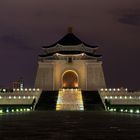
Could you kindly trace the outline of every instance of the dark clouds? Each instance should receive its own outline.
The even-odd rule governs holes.
[[[140,34],[140,9],[139,11],[140,4],[140,0],[116,0],[118,1],[110,0],[70,0],[59,0],[59,2],[55,0],[1,0],[0,3],[0,64],[4,66],[0,70],[0,85],[11,79],[11,81],[16,79],[18,75],[24,77],[26,86],[32,85],[33,87],[35,71],[36,73],[37,56],[41,51],[41,46],[51,44],[55,42],[63,36],[67,31],[67,27],[72,26],[74,27],[74,33],[81,39],[89,44],[99,45],[101,50],[103,54],[104,66],[107,82],[109,87],[116,87],[120,86],[120,79],[123,86],[136,88],[140,87],[140,80],[137,75],[140,70],[140,62],[138,61],[140,58],[139,54],[140,50],[140,42],[139,38]],[[10,70],[10,65],[13,65],[12,70]],[[9,74],[6,76],[5,72]]]
[[[136,26],[140,26],[140,9],[126,9],[128,10],[123,10],[118,20],[120,23],[132,25]]]
[[[35,50],[34,46],[31,46],[29,42],[28,40],[27,42],[27,39],[19,35],[13,34],[6,34],[4,35],[3,33],[3,36],[0,36],[0,46],[1,50],[10,51],[14,51],[18,52],[16,51],[20,52],[19,51],[21,52],[26,51],[30,51]]]

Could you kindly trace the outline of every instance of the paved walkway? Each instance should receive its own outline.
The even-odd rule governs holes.
[[[89,140],[93,139],[98,140],[118,140],[118,139],[122,140],[129,139],[133,140],[140,139],[140,116],[135,114],[129,114],[105,112],[63,112],[47,111],[43,111],[41,112],[30,112],[18,114],[0,115],[0,140],[55,140]]]

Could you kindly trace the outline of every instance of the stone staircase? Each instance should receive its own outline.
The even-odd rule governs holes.
[[[79,89],[74,89],[70,88],[72,89],[60,89],[59,92],[56,106],[56,110],[60,110],[65,111],[63,110],[68,111],[79,111],[84,110],[82,95],[81,90]]]
[[[100,95],[98,91],[82,91],[82,95],[84,104],[84,109],[87,110],[92,110],[90,111],[99,110],[105,110],[104,106],[101,99]]]
[[[61,89],[58,91],[42,91],[42,92],[38,101],[35,107],[35,110],[54,110],[71,111],[76,111],[85,110],[90,111],[105,110],[104,106],[101,99],[100,94],[99,95],[98,91],[82,91],[79,89]]]
[[[58,93],[58,91],[42,91],[41,95],[38,101],[38,102],[35,107],[35,110],[55,110],[56,109],[56,105]]]

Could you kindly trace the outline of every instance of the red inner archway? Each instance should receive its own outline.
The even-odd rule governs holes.
[[[78,77],[77,73],[71,70],[64,72],[63,76],[62,77],[62,87],[65,88],[75,88],[79,86],[78,81]]]

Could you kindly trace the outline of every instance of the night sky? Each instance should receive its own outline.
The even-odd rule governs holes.
[[[100,48],[99,53],[103,54],[103,63],[106,81],[108,87],[127,87],[131,89],[140,89],[140,0],[58,0],[60,1],[54,0],[0,0],[0,85],[5,86],[10,86],[12,81],[14,81],[22,76],[24,78],[25,86],[28,87],[33,87],[37,68],[37,56],[42,53],[41,46],[46,45],[50,45],[54,43],[58,40],[62,38],[67,32],[67,28],[71,25],[74,29],[74,34],[82,40],[88,44],[93,45],[98,45]]]

